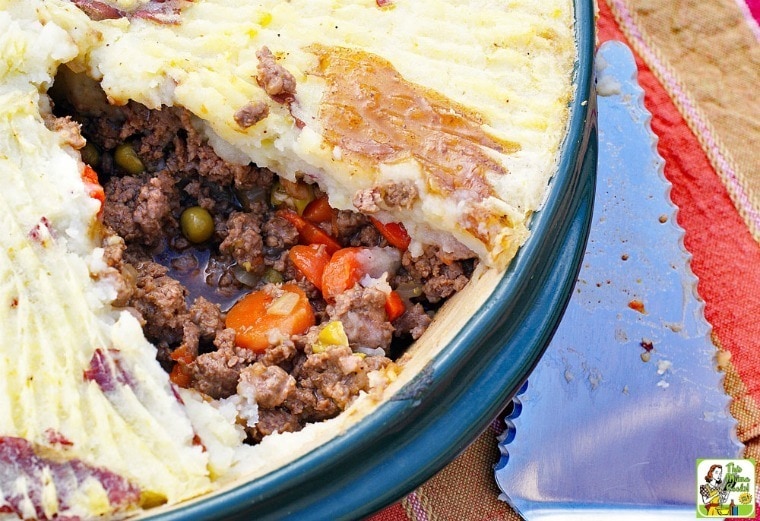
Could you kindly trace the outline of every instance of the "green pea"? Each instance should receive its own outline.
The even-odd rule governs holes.
[[[131,175],[137,175],[143,172],[145,169],[144,165],[132,146],[126,143],[124,143],[117,146],[114,152],[114,163]]]
[[[272,268],[268,268],[265,272],[262,278],[267,282],[275,284],[284,282],[283,274]]]
[[[180,225],[183,235],[191,242],[197,244],[204,242],[210,238],[214,232],[214,222],[210,213],[205,209],[199,206],[196,206],[185,209],[180,216]]]
[[[85,146],[80,150],[81,157],[84,163],[88,164],[92,167],[97,168],[100,162],[100,153],[98,149],[95,145],[88,141]]]

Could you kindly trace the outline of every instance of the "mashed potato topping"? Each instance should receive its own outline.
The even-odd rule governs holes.
[[[393,2],[381,9],[374,0],[339,2],[317,0],[248,2],[210,0],[183,5],[179,24],[161,24],[145,18],[122,18],[91,24],[98,37],[78,41],[85,52],[80,64],[98,79],[113,103],[136,100],[151,108],[179,104],[194,113],[222,154],[242,162],[253,161],[291,179],[305,175],[327,189],[333,207],[375,212],[382,220],[401,219],[418,243],[444,243],[452,252],[467,247],[492,266],[504,267],[527,236],[525,221],[541,201],[565,127],[574,55],[571,3],[565,0],[502,4],[494,2]],[[279,99],[260,86],[259,50],[267,46],[277,64],[293,76],[296,85],[290,100]],[[381,187],[405,182],[413,186],[417,196],[401,207],[383,197]],[[243,107],[262,104],[268,115],[250,126],[241,126],[234,116]],[[71,31],[86,24],[74,14],[63,21]],[[356,204],[366,194],[376,205]],[[367,113],[379,114],[375,121],[365,119]],[[347,125],[334,125],[336,116]]]
[[[0,470],[0,503],[19,508],[26,518],[65,513],[71,516],[88,516],[110,512],[116,506],[131,506],[109,496],[114,492],[114,481],[99,471],[105,469],[124,480],[122,487],[131,503],[177,501],[211,489],[207,455],[193,441],[195,434],[185,411],[155,359],[155,348],[144,339],[140,325],[129,312],[112,310],[109,303],[116,296],[98,248],[96,223],[100,203],[87,195],[81,177],[82,165],[70,141],[72,134],[46,128],[47,102],[41,91],[52,82],[51,74],[59,63],[74,58],[78,49],[61,27],[18,16],[18,12],[6,7],[0,14],[0,157],[0,231]],[[23,456],[15,440],[26,439],[35,454]]]
[[[412,237],[411,252],[435,243],[454,256],[475,253],[485,265],[504,269],[526,237],[529,215],[540,206],[565,129],[574,55],[571,3],[566,0],[483,2],[396,0],[381,7],[373,0],[341,2],[323,0],[259,1],[206,0],[157,2],[139,1],[0,0],[0,339],[0,511],[27,518],[88,517],[183,500],[200,495],[231,479],[301,453],[335,426],[328,422],[296,434],[270,436],[257,447],[239,448],[244,435],[235,421],[236,412],[256,421],[255,396],[249,404],[211,403],[195,392],[174,389],[132,312],[111,306],[118,292],[103,254],[99,199],[93,196],[78,150],[84,145],[76,124],[53,118],[46,93],[61,65],[99,81],[111,104],[122,105],[132,99],[152,109],[175,105],[191,111],[194,123],[224,160],[269,168],[286,179],[316,182],[328,196],[332,208],[358,210],[384,221],[402,221]],[[355,404],[343,416],[361,417]],[[363,394],[358,404],[371,403],[374,398]]]

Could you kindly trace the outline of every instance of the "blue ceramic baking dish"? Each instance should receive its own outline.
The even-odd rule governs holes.
[[[537,364],[559,322],[575,282],[584,250],[592,211],[597,153],[596,118],[593,77],[593,59],[595,43],[595,14],[593,0],[575,0],[575,12],[578,55],[575,72],[576,94],[571,104],[568,132],[562,147],[558,169],[551,182],[547,201],[531,220],[531,235],[506,272],[477,281],[489,294],[443,335],[434,355],[412,370],[414,376],[396,391],[391,398],[335,436],[287,464],[264,475],[190,502],[144,517],[156,521],[224,519],[284,519],[313,520],[362,518],[397,500],[434,475],[479,435],[510,401]]]

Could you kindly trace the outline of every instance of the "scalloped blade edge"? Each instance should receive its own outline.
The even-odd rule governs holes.
[[[596,55],[600,147],[595,208],[587,250],[573,297],[546,353],[516,398],[499,446],[502,456],[495,468],[495,477],[505,499],[526,519],[694,519],[696,510],[696,458],[740,458],[744,446],[736,439],[736,421],[729,413],[730,398],[725,394],[715,360],[716,349],[710,338],[711,329],[704,316],[704,304],[697,292],[697,279],[690,268],[691,257],[683,245],[684,231],[676,224],[677,209],[669,199],[670,183],[664,178],[664,161],[657,151],[657,139],[650,127],[651,114],[645,109],[632,52],[620,41],[603,44]]]

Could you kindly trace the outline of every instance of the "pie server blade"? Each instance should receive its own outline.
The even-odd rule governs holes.
[[[739,458],[743,447],[736,437],[736,421],[729,415],[729,400],[722,388],[722,376],[716,368],[716,352],[697,291],[697,280],[689,268],[690,256],[683,246],[684,231],[676,223],[676,208],[669,200],[670,185],[663,176],[664,163],[657,150],[631,51],[619,41],[604,43],[597,54],[599,153],[596,199],[588,245],[574,293],[550,346],[514,402],[500,446],[502,456],[494,472],[503,497],[526,519],[691,519],[696,518],[696,459],[701,458]]]

